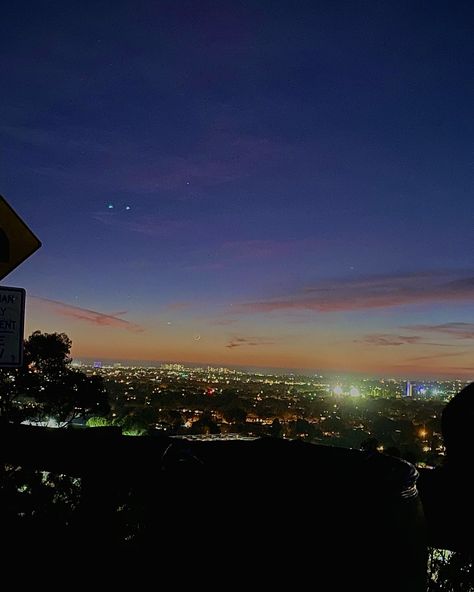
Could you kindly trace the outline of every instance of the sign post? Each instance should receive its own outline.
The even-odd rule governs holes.
[[[23,359],[23,343],[25,300],[25,289],[0,286],[0,367],[18,367],[22,365]],[[1,195],[0,198],[0,281],[38,249],[42,245],[39,240]]]
[[[25,290],[21,288],[0,287],[0,367],[18,367],[22,365],[23,359],[23,342],[25,299]]]
[[[38,249],[41,247],[41,243],[38,239],[2,196],[0,196],[0,281]]]

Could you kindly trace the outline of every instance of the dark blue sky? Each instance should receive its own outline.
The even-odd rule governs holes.
[[[437,359],[447,351],[460,355],[448,357],[445,373],[474,372],[462,356],[472,359],[474,277],[473,244],[473,93],[474,5],[470,2],[174,2],[17,2],[3,8],[1,29],[0,190],[44,242],[42,250],[7,279],[10,284],[24,285],[31,294],[30,328],[68,330],[80,355],[106,355],[111,341],[110,355],[306,367],[406,371],[429,371],[415,357]],[[438,329],[445,325],[461,327],[463,337]],[[441,349],[424,338],[429,331]],[[114,346],[126,332],[122,349]]]

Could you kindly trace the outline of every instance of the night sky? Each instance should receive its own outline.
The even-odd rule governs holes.
[[[178,1],[10,2],[1,9],[0,191],[43,242],[43,248],[2,282],[28,289],[27,330],[64,331],[72,338],[75,358],[158,360],[407,376],[454,376],[474,379],[474,198],[473,194],[474,6],[472,2],[404,1]]]

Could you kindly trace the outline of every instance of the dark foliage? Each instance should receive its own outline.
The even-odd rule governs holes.
[[[70,368],[71,359],[70,354],[72,342],[65,333],[43,333],[36,330],[24,343],[24,364],[19,370],[0,370],[0,413],[3,420],[18,423],[28,418],[36,419],[53,418],[59,422],[67,423],[76,417],[89,414],[104,415],[109,412],[106,392],[102,378],[98,376],[88,376],[83,372]]]

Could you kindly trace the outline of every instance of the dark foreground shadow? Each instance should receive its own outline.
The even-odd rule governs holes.
[[[28,499],[28,484],[21,503],[13,497],[2,508],[2,537],[8,542],[9,560],[14,561],[20,554],[43,562],[55,557],[55,564],[75,569],[96,564],[104,574],[116,575],[125,568],[141,575],[151,571],[162,581],[166,575],[192,586],[198,577],[210,587],[271,586],[309,586],[316,590],[425,590],[426,566],[426,545],[423,515],[416,487],[417,471],[407,462],[383,455],[275,439],[205,442],[150,437],[132,438],[107,430],[49,431],[40,428],[2,427],[1,445],[4,467],[22,467],[22,471],[51,471],[77,479],[75,499],[58,514],[43,511],[48,500]]]

